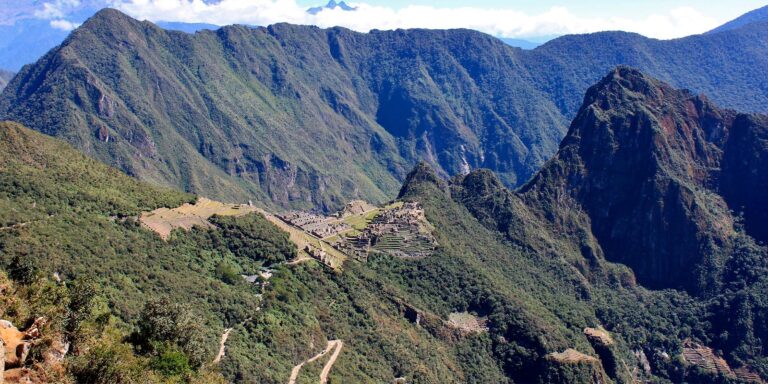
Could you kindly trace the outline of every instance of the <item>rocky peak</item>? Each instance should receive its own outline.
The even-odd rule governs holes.
[[[479,169],[471,172],[464,176],[456,177],[451,184],[460,184],[466,192],[478,196],[484,196],[496,193],[496,192],[505,188],[498,176],[488,169]]]
[[[97,12],[82,24],[81,28],[88,29],[98,29],[105,28],[112,29],[118,26],[124,26],[131,25],[135,26],[141,23],[120,11],[112,8],[104,8]]]
[[[440,190],[446,190],[447,186],[446,182],[440,178],[431,166],[424,162],[420,162],[406,177],[406,179],[398,195],[398,198],[406,198],[423,192],[430,187],[439,189]]]
[[[618,67],[587,92],[584,103],[572,125],[563,146],[575,145],[583,162],[593,171],[609,171],[616,166],[636,172],[661,167],[671,176],[703,185],[712,177],[711,172],[718,170],[722,149],[727,137],[727,129],[732,123],[735,115],[733,111],[719,109],[703,96],[696,96],[685,90],[677,90],[636,70],[626,67]]]
[[[720,109],[704,97],[674,88],[628,67],[618,67],[590,89],[557,154],[521,193],[544,209],[547,216],[557,219],[557,212],[570,212],[575,206],[582,210],[607,259],[626,264],[634,270],[642,284],[654,288],[671,287],[697,289],[710,277],[718,273],[703,256],[713,254],[711,247],[727,247],[733,223],[725,201],[716,194],[724,148],[736,115],[733,111]]]

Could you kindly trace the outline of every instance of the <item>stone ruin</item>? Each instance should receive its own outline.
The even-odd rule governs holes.
[[[395,257],[410,258],[426,257],[432,254],[436,247],[436,242],[431,233],[431,228],[426,219],[423,208],[417,203],[406,202],[401,206],[384,210],[359,234],[355,236],[348,236],[336,245],[337,249],[360,261],[366,261],[368,256],[372,252],[381,252]]]
[[[310,244],[307,244],[303,250],[313,258],[317,260],[326,266],[333,267],[332,260],[331,256],[325,251]]]
[[[301,211],[291,211],[278,215],[282,221],[318,238],[328,242],[328,246],[358,261],[365,262],[372,251],[404,258],[416,258],[430,256],[438,246],[432,234],[432,228],[426,219],[424,210],[420,204],[411,202],[399,203],[387,208],[381,209],[366,227],[358,231],[342,220],[351,216],[361,216],[378,209],[364,201],[354,201],[347,204],[343,210],[333,216],[327,216]],[[327,251],[314,245],[306,245],[303,250],[312,257],[330,266],[332,257]]]
[[[366,201],[360,200],[355,200],[346,204],[335,216],[339,218],[344,218],[349,216],[360,215],[373,210],[377,208]]]
[[[277,216],[282,220],[307,232],[321,239],[334,236],[351,229],[349,225],[340,221],[336,218],[299,211],[291,211]]]

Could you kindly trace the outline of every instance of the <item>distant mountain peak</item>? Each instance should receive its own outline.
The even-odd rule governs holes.
[[[315,15],[321,12],[326,9],[332,10],[338,8],[344,11],[355,11],[358,7],[353,7],[348,5],[345,1],[336,2],[335,0],[331,0],[324,6],[312,7],[307,10],[308,13]]]
[[[90,29],[97,30],[102,29],[111,31],[116,29],[117,26],[124,27],[131,25],[139,25],[141,22],[116,9],[110,8],[103,8],[97,12],[83,23],[81,27],[85,29]]]

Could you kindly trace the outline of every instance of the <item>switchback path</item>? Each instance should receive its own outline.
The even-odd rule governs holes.
[[[305,364],[311,363],[321,358],[335,348],[335,350],[331,357],[324,367],[322,373],[321,371],[320,380],[321,384],[327,383],[327,377],[341,350],[343,343],[341,340],[332,340],[328,342],[327,347],[321,352],[309,359],[297,365],[292,369],[290,378],[289,379],[289,384],[295,384],[301,369]]]
[[[326,384],[328,380],[328,376],[330,371],[337,359],[343,347],[343,342],[340,340],[336,340],[332,341],[329,341],[329,347],[331,343],[336,343],[335,345],[336,347],[328,362],[327,362],[322,371],[320,377],[320,384]]]

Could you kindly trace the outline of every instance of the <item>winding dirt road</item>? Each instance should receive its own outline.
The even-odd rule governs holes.
[[[289,384],[295,384],[301,369],[305,364],[311,363],[323,357],[332,350],[335,350],[331,357],[322,370],[320,377],[320,384],[326,384],[328,375],[332,367],[339,355],[343,346],[343,342],[340,340],[330,340],[324,350],[311,358],[297,365],[292,369],[290,378],[289,379]]]

